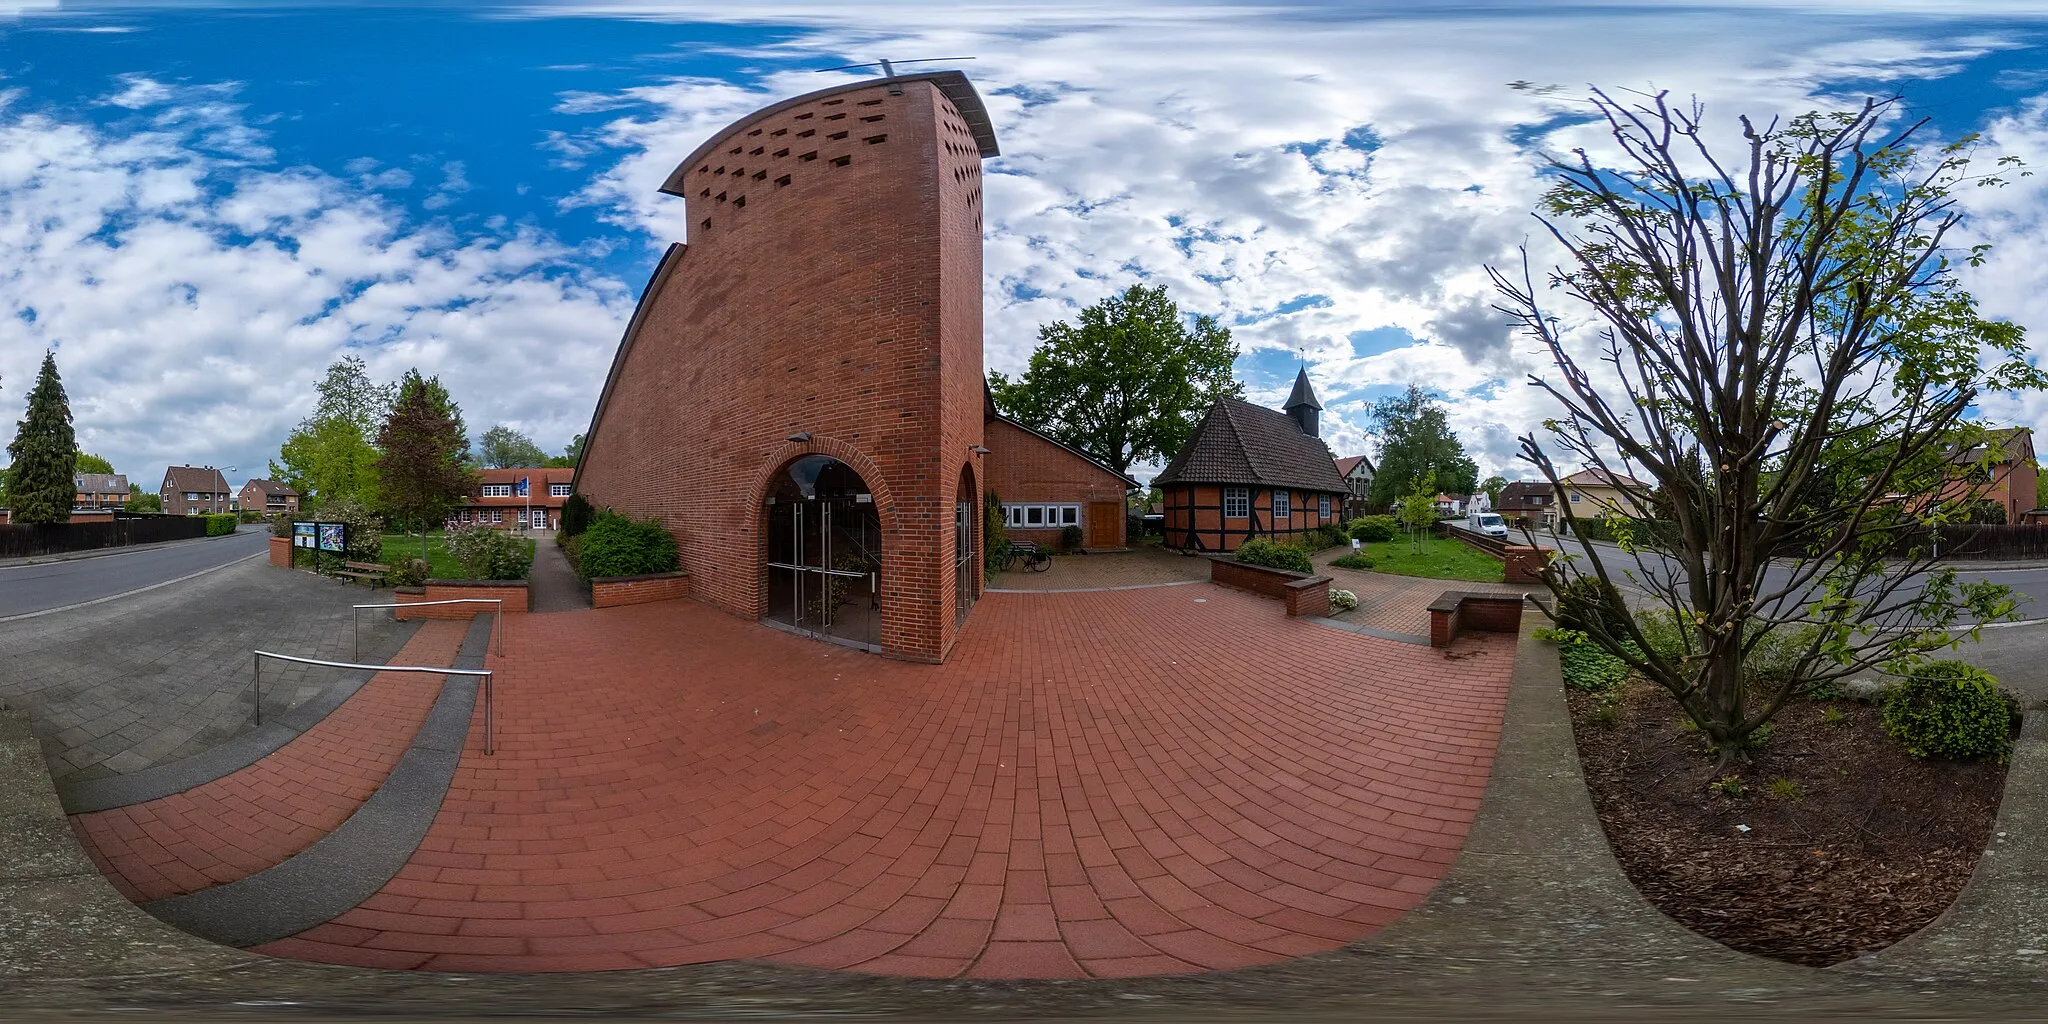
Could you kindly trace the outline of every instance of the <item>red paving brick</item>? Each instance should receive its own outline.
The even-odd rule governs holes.
[[[497,756],[481,755],[479,723],[426,842],[383,891],[337,920],[260,950],[298,959],[463,972],[617,969],[748,958],[879,973],[1000,977],[1130,976],[1238,967],[1334,948],[1383,927],[1437,882],[1463,839],[1490,769],[1512,658],[1511,638],[1474,637],[1445,652],[1285,619],[1278,602],[1204,584],[1117,592],[985,595],[946,665],[910,665],[779,633],[688,602],[511,617],[497,677]]]
[[[241,771],[195,788],[157,800],[71,817],[73,829],[98,867],[128,899],[140,902],[184,894],[246,877],[284,861],[335,829],[378,789],[409,743],[439,693],[431,676],[392,673],[376,675],[318,724],[276,751]],[[392,662],[413,665],[452,664],[468,623],[425,623]]]

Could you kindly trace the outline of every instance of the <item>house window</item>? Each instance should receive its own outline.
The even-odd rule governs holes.
[[[1029,506],[1026,510],[1026,526],[1039,526],[1044,524],[1044,508],[1040,506]]]
[[[1223,493],[1224,518],[1229,519],[1237,519],[1248,518],[1250,507],[1250,489],[1242,487],[1225,487]]]
[[[1272,497],[1273,514],[1276,521],[1283,518],[1291,517],[1291,492],[1275,490]]]
[[[1043,529],[1080,524],[1080,506],[1076,504],[1007,504],[1003,505],[1005,526],[1028,529],[1035,528]]]
[[[513,497],[513,484],[483,484],[481,490],[482,497]]]
[[[186,492],[184,495],[184,500],[189,501],[195,501],[199,500],[200,495],[196,492]]]
[[[549,493],[551,497],[566,497],[570,495],[571,491],[571,485],[567,484],[549,484]]]
[[[491,510],[491,522],[496,523],[503,523],[503,510]]]
[[[1581,500],[1581,493],[1576,491],[1571,493],[1571,503],[1579,503]]]
[[[1318,497],[1318,513],[1320,517],[1326,519],[1330,517],[1331,513],[1331,499],[1329,495],[1325,494]]]
[[[521,509],[516,514],[516,520],[518,525],[523,528],[527,525],[528,517],[527,510]]]

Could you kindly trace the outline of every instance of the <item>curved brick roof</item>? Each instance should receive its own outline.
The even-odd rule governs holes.
[[[1275,486],[1334,493],[1348,490],[1324,441],[1304,433],[1291,416],[1235,398],[1222,398],[1211,407],[1184,446],[1153,483],[1157,486],[1200,483]]]

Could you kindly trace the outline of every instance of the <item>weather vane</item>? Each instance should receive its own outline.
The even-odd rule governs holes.
[[[880,67],[885,78],[896,78],[896,73],[894,69],[895,64],[930,62],[974,60],[974,57],[948,57],[946,58],[925,58],[897,61],[885,59],[874,62],[823,69],[818,69],[816,73],[822,73],[871,67]],[[900,85],[891,84],[890,95],[901,95]]]

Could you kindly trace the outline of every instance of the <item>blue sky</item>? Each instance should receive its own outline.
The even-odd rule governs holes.
[[[1277,402],[1305,360],[1329,408],[1326,435],[1341,455],[1370,450],[1364,404],[1412,380],[1443,392],[1482,469],[1522,476],[1512,441],[1549,411],[1525,381],[1536,355],[1494,316],[1483,267],[1510,264],[1531,233],[1541,154],[1588,142],[1575,100],[1589,83],[1697,94],[1713,115],[1788,113],[1900,90],[1942,137],[1982,130],[1994,147],[2048,167],[2048,28],[2025,3],[1981,3],[1962,21],[1935,2],[1524,6],[1499,4],[1173,4],[563,3],[544,5],[100,5],[0,0],[0,419],[13,420],[44,348],[56,346],[83,443],[149,487],[169,462],[215,463],[255,476],[311,402],[311,383],[337,355],[359,353],[386,379],[413,365],[448,382],[474,431],[508,422],[555,450],[583,429],[625,319],[662,246],[683,236],[680,202],[655,193],[662,175],[702,138],[752,107],[859,75],[814,70],[881,57],[957,56],[989,101],[1005,154],[989,164],[985,309],[989,368],[1017,370],[1042,325],[1137,280],[1165,284],[1185,308],[1232,324],[1253,398]],[[1970,283],[1992,313],[2048,330],[2048,303],[2032,272],[2048,255],[2042,176],[1972,202],[1971,236],[2000,246]],[[1985,414],[2031,425],[2048,402],[1989,395]],[[1506,88],[1516,80],[1560,87],[1544,94]]]

